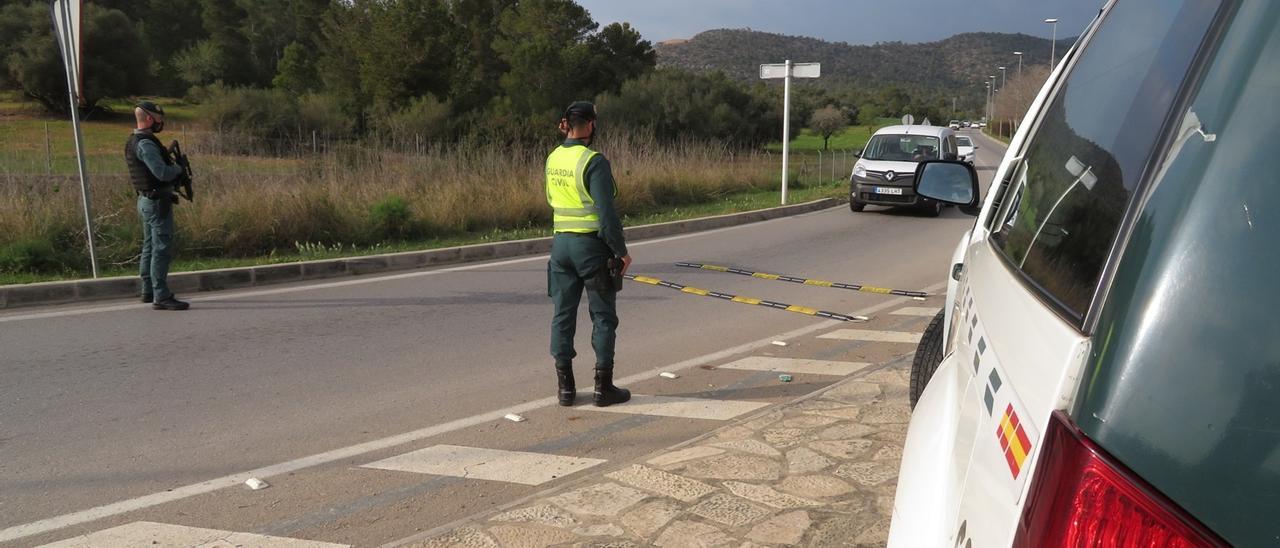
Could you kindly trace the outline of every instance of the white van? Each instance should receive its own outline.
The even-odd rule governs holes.
[[[898,125],[882,128],[871,137],[854,166],[850,178],[850,209],[854,212],[862,212],[866,205],[903,206],[923,209],[929,216],[937,216],[945,205],[941,202],[917,197],[913,189],[914,172],[918,163],[926,160],[947,159],[952,160],[958,157],[954,131],[950,128],[924,125]]]
[[[1280,157],[1272,149],[1280,114],[1280,4],[1267,0],[1112,0],[1052,74],[1013,139],[978,212],[978,183],[972,165],[933,160],[918,167],[915,192],[978,214],[975,225],[961,241],[951,262],[947,302],[923,336],[911,374],[914,409],[904,449],[889,539],[890,547],[1280,546],[1280,295],[1275,284],[1280,267]]]

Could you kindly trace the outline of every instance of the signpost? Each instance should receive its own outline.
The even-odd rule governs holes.
[[[66,72],[71,115],[76,149],[78,170],[82,193],[82,199],[86,228],[86,234],[93,278],[98,278],[98,266],[96,257],[91,209],[91,197],[88,185],[84,156],[83,138],[80,125],[78,107],[84,103],[83,94],[82,55],[81,45],[82,27],[82,0],[52,0],[50,7],[51,18]]]
[[[783,139],[781,195],[782,206],[787,204],[787,183],[789,164],[789,130],[790,90],[792,78],[820,78],[820,63],[793,63],[789,59],[781,64],[760,64],[760,79],[784,79],[784,102]]]

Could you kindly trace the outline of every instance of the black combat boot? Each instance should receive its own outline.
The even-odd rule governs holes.
[[[614,386],[612,381],[613,373],[612,369],[595,369],[594,405],[598,407],[603,407],[628,401],[631,395],[629,390],[620,388]]]
[[[576,397],[576,390],[574,376],[571,365],[556,364],[556,372],[558,383],[558,395],[559,405],[564,406],[572,406]]]
[[[152,303],[152,308],[156,310],[171,310],[176,311],[187,310],[189,307],[189,303],[178,300],[172,295],[162,300],[158,300]]]

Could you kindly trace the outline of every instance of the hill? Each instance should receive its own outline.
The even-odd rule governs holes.
[[[1009,66],[1009,78],[1016,74],[1018,59],[1012,52],[1024,51],[1024,69],[1032,64],[1048,65],[1051,40],[1020,34],[980,32],[959,34],[940,41],[925,43],[884,42],[871,45],[852,45],[843,42],[835,43],[808,37],[790,36],[743,29],[718,29],[701,33],[688,40],[669,40],[656,45],[659,66],[671,66],[696,71],[720,71],[737,80],[754,81],[758,78],[758,66],[763,63],[775,63],[790,59],[794,62],[818,62],[822,64],[822,86],[840,86],[852,83],[870,88],[896,84],[911,92],[951,94],[960,89],[962,94],[982,94],[982,80],[991,73],[999,77],[998,65]],[[1059,56],[1075,41],[1074,37],[1059,40],[1057,51]]]

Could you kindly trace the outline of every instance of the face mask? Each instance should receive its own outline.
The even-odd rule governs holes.
[[[153,133],[159,133],[163,131],[164,127],[164,123],[161,119],[161,121],[154,121],[150,128]]]

